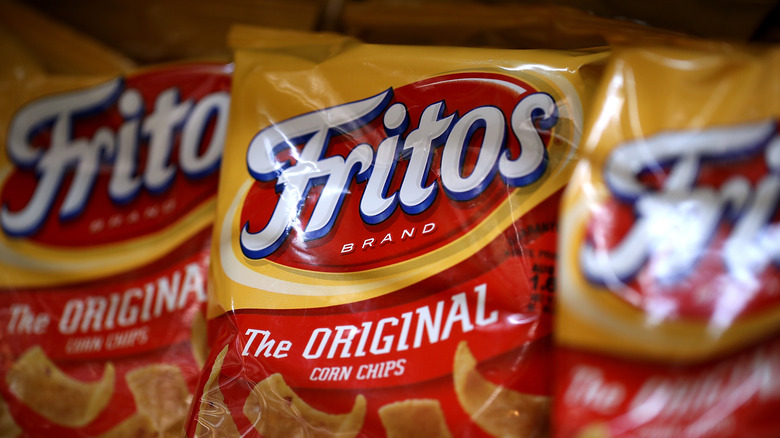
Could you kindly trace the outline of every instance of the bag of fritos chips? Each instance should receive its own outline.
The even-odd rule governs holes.
[[[0,310],[0,437],[137,437],[180,436],[205,353],[205,327],[206,277],[217,182],[229,106],[230,68],[223,63],[181,63],[135,71],[125,70],[129,63],[117,62],[114,70],[108,67],[118,55],[78,66],[79,56],[103,51],[82,38],[28,40],[29,35],[0,25],[0,94]],[[74,36],[46,26],[36,30],[53,35]],[[62,51],[53,60],[47,54]],[[18,12],[9,6],[3,13]]]
[[[713,46],[705,48],[664,47],[615,49],[595,101],[583,142],[583,158],[564,196],[561,215],[556,336],[562,352],[558,355],[554,413],[555,437],[606,438],[615,437],[684,438],[777,437],[780,426],[780,275],[779,203],[780,199],[780,49]]]
[[[339,437],[468,437],[545,436],[549,428],[552,296],[554,291],[558,200],[575,162],[583,116],[604,52],[587,50],[563,52],[365,45],[349,37],[236,27],[230,37],[236,51],[230,125],[221,175],[212,254],[209,323],[214,335],[187,429],[188,436]]]

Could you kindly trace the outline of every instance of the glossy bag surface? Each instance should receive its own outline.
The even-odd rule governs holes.
[[[552,300],[554,289],[558,200],[576,159],[584,104],[588,102],[603,51],[548,52],[368,45],[343,36],[273,31],[241,27],[234,29],[235,68],[231,118],[221,179],[212,257],[209,323],[213,331],[211,356],[207,362],[188,427],[188,436],[467,436],[546,435],[548,427]]]
[[[554,420],[557,437],[629,437],[660,436],[691,437],[773,437],[780,428],[776,414],[780,401],[777,383],[780,369],[777,254],[778,182],[777,178],[780,52],[775,48],[749,48],[707,43],[708,47],[641,47],[616,49],[605,74],[583,142],[583,157],[565,194],[562,210],[556,337],[560,345]]]
[[[78,66],[79,55],[47,58],[64,41],[30,42],[27,35],[3,28],[0,38],[4,62],[0,69],[0,230],[0,437],[179,436],[205,354],[205,324],[206,280],[218,174],[229,108],[230,67],[222,63],[181,63],[135,71],[117,55]],[[68,37],[63,39],[70,44],[85,40]],[[91,46],[86,54],[103,50]]]

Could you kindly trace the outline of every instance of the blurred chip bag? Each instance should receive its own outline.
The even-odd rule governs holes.
[[[67,28],[14,3],[3,1],[0,22],[0,93],[0,306],[0,395],[4,401],[0,415],[1,436],[158,436],[180,436],[203,357],[206,274],[210,248],[210,231],[229,103],[230,67],[220,62],[184,62],[134,71],[133,63]]]
[[[777,412],[780,402],[780,293],[779,272],[780,138],[780,49],[767,47],[746,48],[720,44],[703,47],[639,47],[615,49],[597,96],[583,142],[583,158],[565,195],[562,208],[556,336],[562,351],[559,357],[554,423],[557,437],[632,437],[636,436],[715,437],[773,437],[780,428]]]

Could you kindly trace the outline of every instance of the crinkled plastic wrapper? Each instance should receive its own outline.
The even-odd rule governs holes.
[[[576,160],[584,107],[588,106],[605,53],[597,50],[558,52],[369,45],[343,36],[236,27],[230,38],[236,53],[230,124],[222,168],[213,243],[208,319],[213,341],[187,427],[187,436],[232,437],[257,434],[264,437],[542,437],[549,433],[552,303],[555,284],[558,201]]]
[[[207,270],[217,182],[229,107],[230,67],[221,63],[182,63],[136,71],[127,69],[133,64],[78,35],[9,3],[4,12],[15,16],[18,23],[37,23],[36,31],[63,37],[46,42],[14,25],[0,27],[0,48],[4,61],[0,66],[0,235],[0,436],[113,437],[180,436],[205,355],[205,314]],[[94,55],[90,62],[79,63],[85,52]]]
[[[615,50],[598,91],[583,143],[583,157],[564,196],[560,228],[558,308],[556,331],[559,347],[554,416],[555,437],[776,437],[780,428],[780,325],[778,251],[780,136],[780,51],[776,48],[748,48],[713,44],[705,48],[623,48]]]

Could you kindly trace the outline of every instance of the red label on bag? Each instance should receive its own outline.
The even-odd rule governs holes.
[[[628,302],[650,314],[659,312],[684,318],[708,318],[719,312],[730,320],[758,313],[780,303],[774,279],[780,274],[775,261],[780,260],[780,240],[777,225],[780,215],[776,208],[780,198],[780,146],[777,123],[772,120],[757,123],[692,131],[668,132],[620,145],[611,153],[603,170],[605,181],[613,197],[594,210],[587,225],[587,238],[581,251],[580,262],[583,274],[594,285],[609,285],[612,291]]]
[[[773,437],[777,434],[775,414],[780,406],[780,339],[775,339],[718,361],[692,366],[667,367],[601,356],[565,349],[556,356],[561,372],[556,398],[559,404],[554,422],[558,425],[556,435],[561,437],[586,436],[619,438],[672,436],[683,438],[712,437]]]
[[[241,210],[241,247],[247,259],[265,259],[300,269],[347,272],[364,270],[401,262],[433,251],[455,241],[494,213],[496,207],[507,199],[512,188],[528,186],[539,180],[548,168],[547,149],[551,140],[550,130],[558,121],[558,108],[552,97],[517,79],[503,75],[470,73],[442,76],[386,91],[370,98],[303,115],[276,124],[259,132],[248,147],[247,164],[250,173],[258,182],[249,190]],[[490,94],[490,106],[479,97]],[[269,203],[276,208],[256,208]]]
[[[229,345],[222,365],[223,375],[220,390],[238,428],[243,431],[253,428],[252,419],[242,414],[253,386],[275,374],[283,375],[286,384],[311,407],[329,413],[348,413],[359,394],[370,401],[359,436],[379,436],[384,427],[377,410],[381,407],[405,400],[436,400],[446,416],[448,428],[454,436],[491,437],[465,415],[453,386],[453,370],[458,344],[465,343],[480,363],[479,372],[496,385],[528,397],[545,396],[550,394],[551,350],[551,318],[555,276],[556,208],[560,196],[554,195],[525,215],[516,228],[509,229],[471,258],[420,283],[371,300],[316,309],[295,310],[236,310],[213,320],[213,327],[219,334],[213,345]],[[544,430],[547,417],[533,417],[525,420],[525,427]],[[231,375],[241,368],[241,378]]]
[[[288,383],[296,387],[347,388],[358,390],[400,386],[443,377],[451,373],[455,347],[459,341],[466,341],[479,356],[494,357],[509,353],[521,344],[549,336],[551,291],[517,290],[494,279],[513,275],[524,268],[512,258],[504,263],[450,289],[431,294],[422,293],[414,289],[402,290],[385,300],[386,306],[379,305],[372,311],[354,312],[354,306],[330,308],[325,312],[276,312],[272,319],[260,312],[244,311],[232,315],[241,330],[238,343],[243,346],[241,357],[249,363],[254,357],[265,364],[250,375],[254,379],[259,380],[274,372],[283,372]],[[546,381],[533,379],[516,383],[525,392],[543,394],[548,391]],[[547,364],[542,357],[531,360],[526,366],[542,374]],[[528,244],[529,249],[544,248],[552,239],[549,234],[538,242]],[[501,331],[501,336],[486,346],[481,338],[493,331]],[[416,292],[418,296],[413,301],[402,297]]]
[[[230,67],[223,64],[182,64],[104,81],[84,88],[43,95],[16,109],[8,124],[0,186],[0,354],[0,412],[4,425],[27,436],[85,437],[122,435],[127,429],[145,437],[180,433],[205,351],[205,306],[213,208],[229,107]]]
[[[169,256],[175,259],[185,257],[168,264],[160,264],[125,275],[88,284],[41,290],[0,290],[0,309],[6,309],[0,316],[0,327],[9,355],[19,355],[32,345],[44,345],[51,360],[71,360],[110,359],[117,356],[132,355],[165,347],[191,338],[191,326],[193,315],[206,301],[206,276],[209,255],[208,232],[197,236],[201,241],[200,248],[187,248]]]
[[[6,236],[27,238],[40,244],[79,247],[125,241],[164,229],[210,197],[214,191],[227,123],[229,100],[229,77],[223,73],[224,65],[183,66],[151,71],[126,78],[117,78],[90,88],[44,97],[27,104],[18,110],[10,123],[5,152],[16,170],[5,180],[0,198],[0,224]]]

